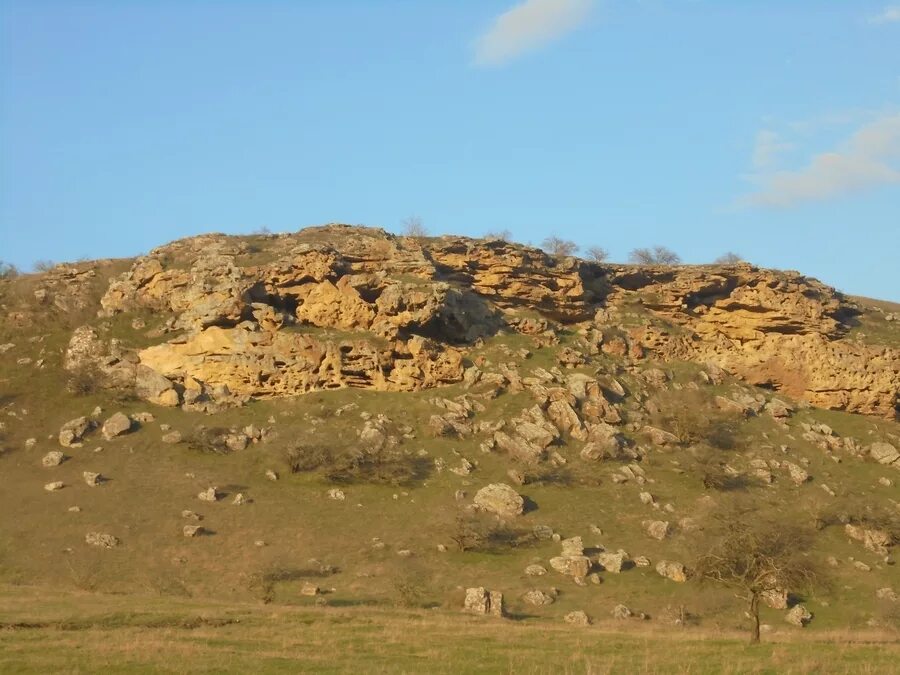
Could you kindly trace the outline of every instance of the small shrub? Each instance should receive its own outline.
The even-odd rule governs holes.
[[[320,445],[311,445],[301,444],[288,449],[285,454],[285,458],[288,468],[291,473],[305,473],[318,470],[332,465],[334,461],[333,453],[328,447]]]
[[[405,219],[402,223],[403,232],[406,237],[420,238],[428,236],[428,232],[421,218],[417,216],[412,216]]]
[[[56,265],[55,261],[49,260],[39,260],[34,262],[33,267],[34,272],[42,273],[47,272],[53,269]]]
[[[204,453],[224,455],[230,453],[231,451],[226,442],[226,436],[230,434],[229,430],[225,428],[217,427],[208,428],[201,425],[196,428],[186,439],[186,446],[192,450]]]
[[[605,248],[598,246],[590,246],[586,252],[588,258],[593,261],[599,263],[606,261],[609,256],[609,252]]]
[[[498,519],[493,515],[477,512],[462,511],[457,517],[455,524],[455,530],[451,538],[457,546],[458,550],[465,552],[481,552],[496,553],[530,544],[535,541],[533,533],[510,525]]]
[[[511,241],[512,233],[507,229],[502,229],[504,230],[486,232],[482,238],[488,241],[495,241],[495,240],[507,242]]]
[[[71,394],[75,396],[87,396],[95,394],[101,390],[105,384],[105,377],[98,367],[92,363],[84,363],[76,368],[70,371],[66,380],[66,390]]]
[[[408,485],[428,477],[432,463],[426,458],[407,455],[399,452],[382,449],[369,449],[354,452],[338,457],[331,467],[326,470],[325,476],[331,482],[341,484],[363,483],[386,484],[398,486]]]
[[[572,256],[579,248],[575,242],[563,239],[555,236],[551,236],[542,241],[542,248],[546,251],[555,256]]]
[[[743,261],[742,257],[736,253],[730,251],[720,256],[714,261],[716,264],[731,265],[739,263]]]
[[[638,248],[631,251],[629,258],[633,263],[641,265],[675,265],[681,262],[680,256],[670,249],[666,247],[658,245],[650,248]]]

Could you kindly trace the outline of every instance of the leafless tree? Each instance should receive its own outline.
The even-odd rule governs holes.
[[[428,236],[428,232],[422,220],[419,216],[410,216],[402,222],[404,236],[419,238]]]
[[[586,251],[588,259],[598,263],[606,261],[609,256],[609,252],[605,248],[598,246],[591,246]]]
[[[571,256],[579,249],[578,245],[574,242],[554,236],[550,236],[544,240],[541,245],[544,250],[555,256]]]
[[[630,260],[634,263],[644,265],[675,265],[681,262],[680,256],[678,254],[664,246],[657,245],[650,248],[639,248],[632,250],[629,256]]]
[[[736,264],[742,261],[743,259],[740,255],[734,252],[730,251],[720,256],[714,261],[716,264],[731,265]]]
[[[705,552],[698,557],[693,566],[695,576],[701,581],[711,581],[734,589],[737,597],[747,603],[748,612],[752,620],[750,641],[757,644],[760,639],[759,604],[766,593],[788,591],[806,591],[825,582],[820,569],[809,556],[814,530],[795,524],[761,516],[755,504],[736,502],[728,508],[722,509],[714,519],[711,527],[706,530],[710,543]]]
[[[55,267],[56,263],[50,260],[39,260],[34,262],[33,267],[34,271],[41,273],[49,271]]]

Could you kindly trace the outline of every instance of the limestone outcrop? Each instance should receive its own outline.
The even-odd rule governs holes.
[[[72,338],[66,367],[85,360],[99,362],[106,372],[138,381],[140,397],[162,405],[180,405],[225,391],[236,397],[289,396],[317,389],[355,387],[408,391],[462,381],[466,354],[482,339],[503,331],[524,333],[552,345],[562,325],[583,335],[584,349],[560,352],[568,369],[582,366],[588,353],[629,361],[681,359],[715,365],[744,380],[823,407],[896,418],[900,385],[900,349],[849,338],[857,308],[834,289],[796,273],[760,269],[748,264],[705,266],[633,266],[596,264],[498,240],[399,237],[377,229],[330,224],[289,234],[236,237],[206,235],[171,243],[135,260],[130,270],[112,281],[100,302],[102,318],[128,312],[152,312],[166,321],[153,335],[155,344],[131,355],[87,326]],[[618,414],[601,397],[578,395],[579,405],[594,420],[618,424]],[[562,434],[584,436],[565,402],[552,401],[547,412]],[[547,442],[528,441],[542,452]]]

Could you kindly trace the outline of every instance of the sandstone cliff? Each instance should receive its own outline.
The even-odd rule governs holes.
[[[822,407],[895,418],[900,387],[900,351],[892,344],[867,344],[848,335],[855,323],[856,306],[833,289],[797,273],[759,269],[750,265],[653,267],[593,264],[576,258],[556,258],[536,249],[504,242],[451,237],[417,239],[395,236],[376,229],[331,225],[284,235],[245,237],[209,235],[174,242],[135,260],[130,270],[111,282],[101,301],[102,317],[146,311],[166,321],[158,337],[167,340],[127,356],[89,332],[77,334],[70,349],[72,368],[82,353],[100,359],[107,369],[137,373],[144,397],[161,404],[202,405],[204,401],[293,395],[317,389],[355,387],[408,391],[462,381],[469,366],[466,354],[483,339],[501,331],[527,333],[555,342],[563,332],[580,336],[569,348],[585,356],[600,353],[625,361],[680,359],[714,364],[743,379]]]

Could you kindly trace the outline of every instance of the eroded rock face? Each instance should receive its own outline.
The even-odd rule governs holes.
[[[633,331],[632,340],[662,356],[712,363],[754,385],[772,387],[821,407],[895,418],[900,404],[900,349],[843,340],[856,310],[830,287],[794,272],[762,270],[746,264],[726,267],[615,268],[610,275],[613,302],[630,291],[640,291],[643,297],[655,297],[655,302],[644,302],[644,306],[682,328],[676,332],[650,327]]]
[[[477,339],[505,329],[552,340],[554,323],[582,324],[586,352],[568,349],[564,365],[572,367],[596,352],[623,359],[682,359],[712,364],[751,383],[770,387],[818,406],[889,417],[897,416],[900,383],[900,350],[847,339],[855,308],[833,289],[797,273],[762,270],[749,265],[656,267],[599,265],[505,242],[449,237],[418,239],[394,236],[378,229],[331,225],[252,240],[213,234],[174,242],[136,260],[131,270],[112,282],[101,302],[104,317],[131,310],[150,310],[168,319],[162,333],[180,331],[180,336],[140,352],[132,363],[85,331],[72,341],[70,362],[99,358],[104,367],[138,380],[141,397],[162,405],[194,404],[219,386],[240,397],[291,396],[315,389],[347,386],[410,391],[462,380],[462,358]],[[599,391],[586,390],[577,373],[568,384],[573,401],[555,397],[542,405],[560,433],[582,440],[585,432],[570,412],[577,406],[586,421],[619,424],[620,416]],[[659,320],[627,326],[615,322],[616,312],[636,300]],[[546,438],[533,437],[522,447],[546,449]]]

